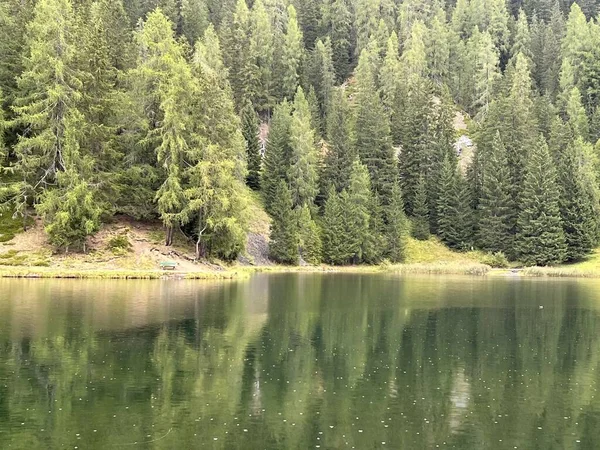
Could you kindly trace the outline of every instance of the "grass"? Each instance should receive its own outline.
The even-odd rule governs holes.
[[[265,210],[263,200],[260,193],[253,191],[249,191],[249,199],[247,212],[248,218],[249,232],[268,236],[270,231],[270,225],[271,221]]]
[[[237,272],[226,271],[220,272],[200,272],[188,273],[170,272],[154,270],[81,270],[69,269],[39,269],[19,267],[20,268],[6,267],[0,267],[0,278],[9,278],[74,279],[102,279],[125,280],[183,279],[204,280],[223,280],[236,278],[241,275]]]
[[[10,250],[4,253],[0,253],[0,266],[22,266],[45,267],[50,266],[50,254],[46,252],[29,252],[25,253],[15,250]]]
[[[22,218],[13,219],[12,212],[8,212],[0,213],[0,243],[8,242],[13,239],[15,235],[23,230],[23,222]]]
[[[406,264],[445,263],[459,263],[461,262],[479,264],[486,257],[485,253],[478,251],[460,252],[452,251],[441,242],[438,238],[433,237],[426,241],[420,241],[409,237],[406,247]]]
[[[562,277],[585,278],[600,278],[600,248],[598,248],[586,259],[576,263],[566,264],[550,267],[535,267],[525,268],[522,272],[523,275],[537,277]]]

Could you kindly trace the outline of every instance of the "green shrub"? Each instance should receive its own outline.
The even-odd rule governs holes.
[[[107,249],[111,251],[114,255],[124,255],[132,250],[132,246],[130,242],[126,233],[127,232],[112,237],[107,243]]]
[[[484,256],[481,262],[494,268],[509,268],[509,262],[507,258],[503,252],[497,252],[495,253],[489,253]]]

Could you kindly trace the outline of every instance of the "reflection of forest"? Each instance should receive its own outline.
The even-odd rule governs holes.
[[[439,447],[556,449],[591,448],[600,440],[600,402],[595,398],[600,367],[600,319],[594,282],[479,280],[464,278],[401,278],[371,275],[300,275],[258,276],[240,283],[85,282],[81,283],[0,281],[0,448],[115,448],[138,441],[142,448],[186,449],[204,445],[210,448],[387,448],[426,449]]]

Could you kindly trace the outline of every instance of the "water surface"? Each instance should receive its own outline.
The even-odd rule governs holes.
[[[0,449],[195,449],[379,449],[600,449],[600,402],[597,396],[600,367],[600,282],[587,280],[535,280],[456,277],[402,277],[387,275],[258,275],[248,280],[231,282],[0,280]]]

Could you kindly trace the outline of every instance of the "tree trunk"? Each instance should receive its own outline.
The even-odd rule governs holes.
[[[173,242],[173,232],[174,230],[172,226],[167,226],[166,229],[166,238],[165,245],[167,246],[171,246]]]

